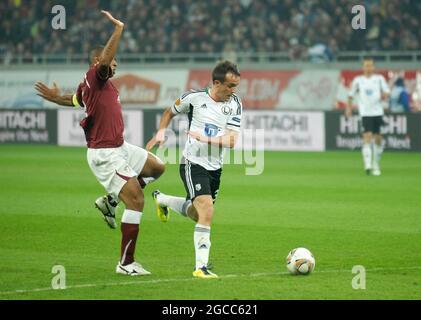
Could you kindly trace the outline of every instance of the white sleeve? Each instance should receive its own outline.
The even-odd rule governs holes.
[[[380,76],[381,86],[382,92],[390,94],[388,93],[390,93],[390,89],[384,77],[382,76]]]
[[[228,129],[239,132],[241,129],[242,106],[241,100],[237,96],[233,96],[234,101],[235,101],[232,115],[229,118],[227,124],[227,129]]]
[[[190,92],[185,92],[181,97],[177,99],[171,108],[172,113],[177,115],[178,114],[183,113],[187,113],[188,112],[190,108],[191,98]]]
[[[354,78],[353,82],[352,80],[351,88],[348,94],[348,96],[353,98],[355,96],[359,89],[358,82],[358,78]]]

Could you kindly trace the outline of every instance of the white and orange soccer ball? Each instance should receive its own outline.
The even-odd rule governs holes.
[[[286,259],[287,268],[289,272],[295,275],[308,275],[314,270],[315,266],[315,259],[312,253],[308,249],[304,248],[296,248],[291,250],[288,255]]]

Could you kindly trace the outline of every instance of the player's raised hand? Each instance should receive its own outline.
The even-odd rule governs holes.
[[[103,10],[101,10],[101,13],[105,16],[117,27],[117,26],[122,28],[123,26],[124,28],[124,23],[119,20],[114,18],[110,13],[110,12]]]
[[[156,144],[159,144],[159,148],[160,147],[164,144],[165,140],[165,131],[166,130],[162,129],[157,132],[157,134],[147,143],[146,148],[146,150],[150,151]]]
[[[35,84],[35,88],[38,92],[37,95],[49,101],[50,101],[54,102],[56,97],[60,95],[60,90],[56,83],[54,82],[52,87],[51,88],[41,82],[36,82]]]

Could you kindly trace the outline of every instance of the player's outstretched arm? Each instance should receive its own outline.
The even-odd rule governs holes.
[[[37,95],[48,101],[55,103],[62,106],[74,106],[73,97],[74,95],[70,94],[62,95],[60,94],[60,90],[56,83],[54,81],[53,86],[54,87],[49,88],[48,86],[41,82],[36,82],[35,84],[35,88],[38,92]]]
[[[103,50],[99,59],[99,73],[103,79],[108,78],[109,67],[112,61],[116,54],[118,47],[119,42],[124,28],[124,23],[116,19],[107,11],[102,10],[101,13],[106,17],[113,23],[115,27],[114,31]]]
[[[164,112],[161,118],[159,127],[158,131],[154,137],[148,142],[146,146],[146,150],[151,150],[158,143],[160,148],[161,147],[165,141],[165,130],[168,126],[175,115],[171,110],[171,108],[167,108]]]
[[[227,130],[226,134],[221,136],[212,138],[204,136],[200,134],[195,132],[189,131],[187,133],[198,141],[210,144],[221,147],[229,148],[233,148],[235,145],[237,141],[238,137],[238,132],[231,130]]]

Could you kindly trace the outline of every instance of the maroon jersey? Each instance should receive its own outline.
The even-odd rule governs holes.
[[[97,67],[91,66],[85,76],[84,80],[79,86],[77,90],[77,98],[80,105],[84,107],[87,115],[80,123],[84,130],[88,148],[112,148],[121,146],[124,141],[123,136],[124,126],[122,112],[122,107],[119,100],[118,91],[109,79],[101,80],[97,73]]]

